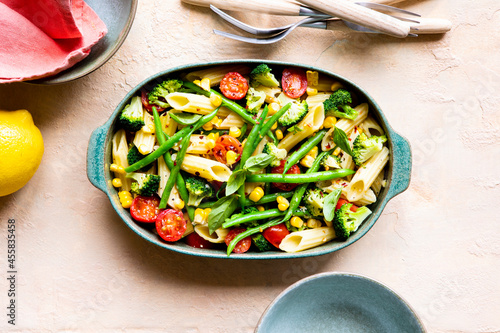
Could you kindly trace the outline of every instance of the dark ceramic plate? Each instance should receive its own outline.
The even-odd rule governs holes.
[[[321,273],[304,279],[294,284],[281,293],[268,307],[261,318],[255,331],[257,333],[292,332],[303,333],[310,332],[319,333],[326,332],[349,333],[353,332],[374,333],[387,332],[410,333],[423,333],[425,329],[415,313],[404,300],[393,291],[382,284],[371,279],[357,275],[342,273]]]
[[[381,109],[371,97],[361,88],[349,80],[331,72],[322,69],[300,64],[266,60],[234,60],[200,64],[195,64],[178,67],[156,74],[142,82],[128,93],[114,111],[107,122],[92,133],[89,143],[87,154],[87,175],[92,184],[107,194],[113,207],[128,227],[140,236],[161,247],[178,252],[197,256],[221,258],[228,258],[224,250],[213,250],[193,248],[188,246],[182,242],[168,243],[161,240],[154,232],[139,225],[131,219],[129,212],[120,205],[116,189],[111,185],[112,177],[109,168],[111,161],[111,139],[117,128],[116,124],[119,113],[129,101],[131,97],[140,94],[141,87],[151,87],[164,78],[168,77],[172,78],[177,77],[182,73],[193,71],[210,66],[236,64],[246,64],[250,66],[255,66],[264,62],[277,69],[293,66],[299,67],[309,70],[315,70],[324,75],[329,76],[343,84],[345,88],[356,93],[360,101],[368,103],[371,114],[383,128],[388,138],[388,145],[391,152],[386,178],[387,185],[378,196],[378,201],[370,206],[372,214],[347,241],[334,240],[319,247],[296,253],[290,253],[274,251],[258,253],[231,254],[230,259],[270,259],[295,258],[322,255],[339,250],[357,241],[370,230],[381,214],[385,206],[390,199],[407,189],[409,185],[411,170],[411,152],[409,142],[394,131],[390,126]]]

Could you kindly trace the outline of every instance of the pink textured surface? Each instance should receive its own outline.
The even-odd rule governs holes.
[[[257,47],[214,36],[212,28],[237,32],[217,19],[209,10],[183,5],[179,0],[163,1],[144,0],[139,3],[136,20],[125,43],[111,60],[88,77],[60,86],[39,86],[17,83],[0,86],[0,109],[29,109],[45,138],[45,155],[37,174],[20,192],[0,199],[0,236],[5,240],[7,219],[16,218],[18,230],[18,321],[15,329],[7,325],[5,316],[0,321],[0,332],[133,332],[201,332],[252,332],[261,314],[274,297],[295,281],[315,273],[330,271],[344,271],[362,274],[383,282],[405,298],[421,317],[429,332],[443,333],[500,332],[500,245],[498,215],[494,209],[500,199],[498,166],[500,143],[500,69],[498,28],[500,5],[496,0],[471,1],[465,0],[407,1],[401,4],[426,16],[450,18],[454,29],[444,36],[426,36],[403,40],[386,37],[298,29],[279,44]],[[409,139],[413,147],[414,165],[410,188],[390,202],[374,228],[358,242],[339,252],[321,257],[296,260],[244,262],[196,258],[165,251],[142,240],[126,227],[117,216],[103,193],[93,187],[86,178],[85,155],[90,132],[106,121],[115,107],[130,89],[152,74],[171,67],[188,63],[235,58],[261,58],[304,63],[324,68],[348,77],[365,89],[378,101],[394,129]],[[0,245],[0,306],[7,306],[6,249],[4,240]],[[245,20],[253,24],[276,25],[289,20],[247,14]]]
[[[91,47],[97,43],[107,32],[107,28],[92,9],[82,0],[47,0],[43,1],[35,0],[0,0],[0,7],[0,55],[0,83],[21,81],[40,78],[52,75],[72,66],[87,56]]]

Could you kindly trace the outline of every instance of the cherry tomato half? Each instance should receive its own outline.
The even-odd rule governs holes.
[[[186,230],[187,226],[186,222],[183,216],[182,212],[172,209],[167,209],[160,212],[157,217],[156,222],[156,229],[160,237],[164,240],[169,242],[173,242],[179,240],[182,236]]]
[[[252,241],[250,236],[248,236],[238,242],[232,252],[237,253],[242,253],[247,252],[250,248]],[[227,246],[228,246],[233,239],[239,234],[245,231],[246,231],[246,229],[241,227],[237,227],[230,230],[225,239],[225,242]]]
[[[298,98],[302,96],[305,92],[307,88],[307,79],[306,72],[301,69],[293,67],[294,68],[287,68],[283,70],[282,77],[282,83],[283,91],[288,97],[293,98]]]
[[[336,209],[340,209],[342,205],[351,203],[348,200],[344,199],[339,199],[336,206]],[[353,204],[350,209],[352,212],[356,212],[358,208],[357,206]]]
[[[292,190],[300,184],[294,183],[272,183],[272,187],[273,186],[283,191],[290,191]],[[275,167],[271,168],[271,173],[275,173],[282,174],[284,170],[285,160],[282,160],[280,166]],[[286,173],[287,174],[301,174],[300,169],[295,163]]]
[[[157,112],[161,112],[165,110],[165,109],[156,105],[152,104],[150,104],[148,98],[148,94],[145,90],[141,90],[141,101],[144,107],[150,113],[152,113],[153,107],[156,107],[157,111]]]
[[[199,248],[204,248],[208,249],[213,248],[214,244],[208,241],[201,237],[198,233],[194,232],[191,233],[185,237],[185,241],[187,245],[192,247]]]
[[[283,222],[281,224],[274,226],[272,226],[266,229],[262,232],[262,234],[265,238],[268,241],[272,244],[277,248],[279,248],[279,246],[283,239],[290,233]]]
[[[243,76],[236,72],[228,72],[221,81],[220,85],[220,89],[223,95],[228,98],[234,100],[239,100],[245,97],[249,88],[248,82]]]
[[[243,149],[242,145],[239,140],[229,135],[224,135],[219,137],[213,149],[212,149],[215,157],[218,161],[222,163],[227,164],[226,156],[228,151],[232,151],[236,153],[237,157],[235,163],[239,161],[241,157],[241,154]]]
[[[137,196],[133,201],[130,210],[131,215],[133,219],[139,222],[154,223],[159,212],[159,208],[158,207],[160,203],[160,199],[155,196],[151,197],[141,196]]]

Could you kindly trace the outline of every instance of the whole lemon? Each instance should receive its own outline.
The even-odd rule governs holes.
[[[38,128],[34,125],[32,116],[27,110],[9,111],[0,110],[0,196],[6,196],[20,189],[32,178],[41,162],[44,150],[43,139],[41,133]]]

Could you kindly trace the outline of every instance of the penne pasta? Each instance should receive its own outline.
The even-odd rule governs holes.
[[[244,124],[245,122],[240,116],[233,112],[230,112],[227,116],[218,127],[220,129],[229,129],[234,126],[238,128],[241,128]]]
[[[181,166],[182,170],[191,174],[207,179],[209,182],[214,180],[222,182],[227,182],[232,172],[226,165],[216,161],[209,159],[193,155],[187,154],[186,155]]]
[[[216,107],[212,103],[208,97],[202,95],[198,95],[193,93],[182,93],[178,92],[167,95],[166,99],[169,104],[176,110],[188,112],[205,115],[213,111]]]
[[[170,175],[170,171],[167,166],[162,156],[161,158],[158,159],[158,174],[161,178],[159,187],[157,192],[160,197],[162,196],[165,186]],[[181,198],[176,185],[174,185],[169,197],[167,203],[171,208],[179,210],[183,209],[183,202]]]
[[[312,96],[308,96],[306,99],[306,101],[310,107],[314,106],[314,105],[322,103],[326,100],[328,99],[331,94],[332,93],[317,93],[317,94]]]
[[[281,88],[277,87],[268,87],[261,85],[258,86],[254,88],[256,91],[260,91],[265,93],[266,95],[265,102],[268,103],[272,103],[277,101],[277,96],[282,92]]]
[[[164,133],[169,136],[169,137],[174,135],[177,130],[178,125],[177,122],[170,117],[170,113],[173,111],[168,111],[170,112],[166,112],[161,115],[160,116],[160,120],[162,127]]]
[[[370,116],[368,116],[359,126],[362,131],[369,137],[373,135],[379,136],[384,135],[384,131],[380,125]]]
[[[278,148],[285,149],[289,151],[296,145],[303,140],[307,138],[317,131],[323,125],[324,119],[324,111],[323,104],[319,104],[312,108],[311,108],[305,118],[296,125],[300,130],[295,133],[291,132],[286,135],[278,144]]]
[[[376,193],[374,194],[379,195],[380,192],[383,187],[385,187],[386,180],[384,179],[385,177],[385,170],[382,170],[376,178],[372,184],[371,189]]]
[[[191,135],[189,145],[187,149],[187,153],[192,154],[196,154],[200,155],[205,154],[209,154],[212,148],[209,141],[207,136],[205,135],[201,135],[197,134],[199,135]],[[173,149],[178,150],[179,150],[179,147],[180,143],[176,143],[178,144],[174,145]]]
[[[156,137],[154,133],[150,133],[143,130],[145,129],[138,130],[135,134],[133,141],[134,145],[138,148],[139,152],[144,155],[151,153],[153,151],[156,140]]]
[[[378,175],[383,169],[389,160],[389,149],[385,146],[381,151],[377,153],[361,166],[354,175],[350,183],[346,188],[346,197],[350,202],[355,202],[363,198],[363,194],[368,190]]]
[[[297,252],[319,246],[325,243],[330,241],[336,237],[333,227],[328,227],[323,227],[311,229],[308,229],[288,234],[281,242],[279,248],[286,252]]]
[[[129,166],[127,159],[128,149],[128,145],[126,137],[126,132],[122,129],[114,133],[112,140],[112,159],[113,163],[124,168]],[[124,191],[130,191],[132,182],[130,178],[125,177],[125,174],[116,172],[114,172],[114,177],[121,180],[122,185],[120,189]]]

